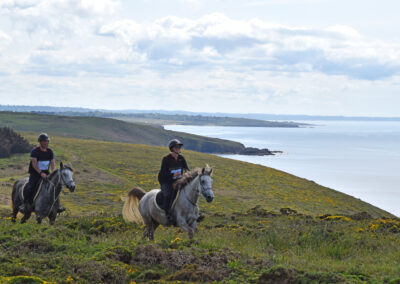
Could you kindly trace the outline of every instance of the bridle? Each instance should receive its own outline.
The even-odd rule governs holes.
[[[201,177],[204,175],[199,175],[199,182],[201,189],[200,193],[207,190],[212,190],[211,186],[210,188],[204,188],[203,184],[202,186]],[[193,206],[197,206],[197,201],[195,202],[192,201],[188,196],[185,190],[183,190],[185,197]]]
[[[53,202],[51,207],[49,211],[50,213],[52,209],[57,200],[58,200],[61,193],[63,189],[63,186],[68,186],[63,177],[62,176],[62,169],[58,169],[58,171],[57,173],[59,177],[57,183],[55,184],[49,179],[46,180],[51,184],[51,185],[53,189]],[[61,182],[61,189],[56,198],[55,194],[56,196],[56,185],[60,184],[60,180]]]

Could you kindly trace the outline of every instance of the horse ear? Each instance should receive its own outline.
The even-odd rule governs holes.
[[[60,168],[63,168],[64,167],[63,162],[60,162]]]
[[[202,168],[202,174],[203,176],[205,172],[205,168]]]
[[[211,176],[213,172],[213,168],[211,168],[209,172],[210,177]]]

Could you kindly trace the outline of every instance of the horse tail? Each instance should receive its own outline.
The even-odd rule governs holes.
[[[13,186],[12,194],[11,195],[11,199],[9,203],[9,204],[11,208],[11,210],[14,210],[14,200],[18,194],[19,190],[18,189],[17,183],[18,185],[18,181],[16,181]]]
[[[143,224],[144,222],[139,210],[139,202],[140,200],[146,193],[143,189],[139,187],[135,187],[129,192],[127,197],[125,200],[122,212],[123,217],[126,222],[134,222],[138,224]]]

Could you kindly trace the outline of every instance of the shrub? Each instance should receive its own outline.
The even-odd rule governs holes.
[[[0,141],[2,142],[0,146],[0,158],[6,158],[10,156],[11,154],[22,153],[29,153],[32,147],[27,140],[17,133],[10,128],[6,127],[2,127],[4,128],[0,128]]]

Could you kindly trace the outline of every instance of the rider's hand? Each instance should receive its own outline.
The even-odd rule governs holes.
[[[42,174],[40,174],[43,179],[46,179],[47,177],[46,173],[42,172],[40,173]]]

